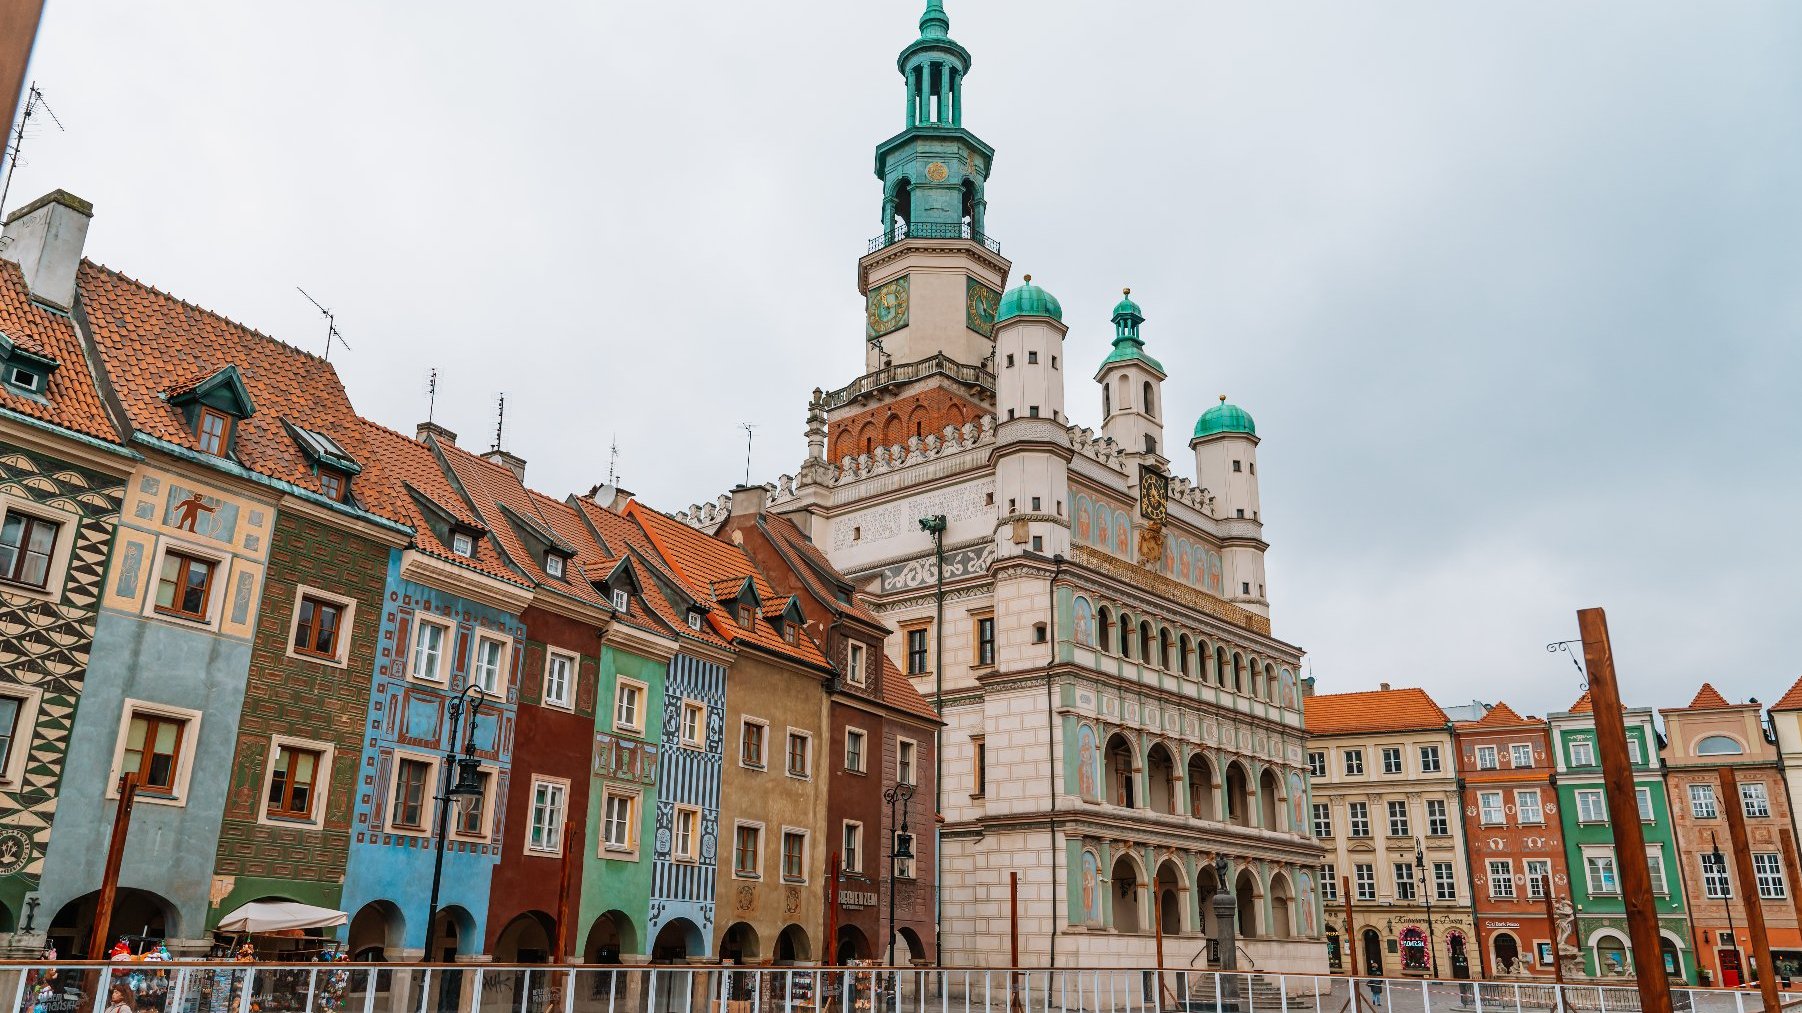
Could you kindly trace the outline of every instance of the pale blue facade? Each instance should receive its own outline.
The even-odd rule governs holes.
[[[662,761],[658,769],[653,866],[647,939],[656,939],[664,926],[677,919],[686,919],[698,927],[710,953],[714,936],[715,887],[719,856],[719,803],[725,734],[726,667],[680,653],[670,661],[665,688]],[[676,806],[692,806],[700,810],[699,862],[675,862],[672,857],[672,829]],[[704,737],[698,745],[683,742],[680,723],[684,706],[691,701],[705,706],[706,722]]]

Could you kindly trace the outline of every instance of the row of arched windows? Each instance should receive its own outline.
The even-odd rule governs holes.
[[[1145,666],[1166,671],[1288,708],[1296,705],[1297,698],[1294,674],[1288,669],[1184,631],[1175,632],[1162,622],[1104,604],[1097,607],[1080,594],[1075,598],[1073,632],[1077,644]]]

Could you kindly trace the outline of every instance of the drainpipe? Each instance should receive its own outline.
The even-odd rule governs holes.
[[[942,965],[942,826],[943,800],[942,765],[944,716],[943,709],[944,571],[944,536],[948,522],[945,514],[927,516],[918,520],[921,529],[933,536],[935,559],[935,634],[934,667],[935,690],[933,704],[941,722],[935,727],[934,842],[934,959]]]
[[[1056,872],[1059,857],[1056,838],[1057,786],[1057,766],[1054,745],[1055,705],[1052,669],[1055,663],[1056,626],[1057,606],[1055,595],[1058,576],[1065,559],[1061,553],[1053,556],[1053,572],[1049,608],[1048,642],[1053,652],[1052,664],[1048,664],[1046,673],[1047,729],[1047,764],[1049,799],[1047,826],[1051,857],[1052,901],[1053,907],[1050,925],[1048,967],[1057,967],[1056,959],[1059,911],[1059,899],[1056,887]]]

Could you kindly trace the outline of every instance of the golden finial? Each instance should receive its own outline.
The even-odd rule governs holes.
[[[1032,281],[1032,274],[1026,274],[1023,276],[1025,284],[1030,284]]]
[[[1130,297],[1131,291],[1130,287],[1124,287],[1123,290],[1123,295],[1129,297]]]
[[[1224,404],[1227,400],[1227,395],[1221,394],[1219,397],[1219,401]]]

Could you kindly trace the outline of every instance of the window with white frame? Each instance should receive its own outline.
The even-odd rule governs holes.
[[[1707,852],[1698,855],[1705,891],[1705,896],[1710,899],[1728,899],[1732,897],[1731,884],[1728,875],[1725,855]]]
[[[317,824],[322,813],[320,793],[329,788],[333,751],[329,743],[279,736],[271,739],[270,757],[265,772],[263,821],[272,822]]]
[[[425,831],[430,817],[429,799],[431,791],[430,783],[435,766],[433,762],[422,758],[396,755],[388,823],[393,830]]]
[[[287,655],[298,659],[335,664],[344,664],[350,640],[346,634],[351,628],[355,611],[355,601],[302,585],[297,590],[291,635]]]
[[[699,849],[701,814],[699,809],[691,806],[678,805],[673,808],[672,817],[672,856],[675,861],[689,863],[697,862],[699,858]]]
[[[642,734],[644,725],[644,703],[647,697],[645,684],[621,678],[617,681],[613,723],[616,730]]]
[[[1429,836],[1450,836],[1450,827],[1446,801],[1440,799],[1428,799],[1425,803]]]
[[[637,848],[637,808],[639,804],[639,794],[610,787],[603,792],[602,837],[604,850],[614,852],[630,852]]]
[[[473,657],[471,677],[474,684],[490,697],[500,697],[504,692],[505,644],[488,636],[477,636]]]
[[[572,705],[573,676],[576,669],[576,660],[574,656],[552,650],[547,652],[543,697],[543,702],[548,706],[568,708]]]
[[[1739,785],[1744,815],[1749,818],[1766,818],[1770,816],[1769,801],[1766,786],[1763,782],[1747,782]]]
[[[612,590],[610,597],[613,609],[619,612],[626,612],[629,607],[629,594],[624,588],[617,588]]]
[[[567,790],[567,782],[534,777],[531,788],[531,803],[526,844],[526,850],[532,853],[552,855],[561,854]]]
[[[1523,825],[1538,825],[1544,823],[1544,816],[1539,789],[1516,789],[1515,794],[1515,803],[1518,822]]]
[[[1499,790],[1491,792],[1480,792],[1478,796],[1480,819],[1482,825],[1500,825],[1505,823],[1503,795]]]
[[[565,564],[563,556],[548,552],[545,557],[544,566],[546,574],[555,578],[563,578],[565,570]]]
[[[1611,848],[1592,852],[1586,852],[1584,856],[1588,890],[1591,895],[1615,895],[1619,893],[1619,887],[1614,855]]]
[[[114,769],[117,776],[136,774],[140,800],[169,804],[184,799],[193,763],[201,712],[127,699],[116,751]],[[107,797],[117,797],[116,778],[107,785]]]
[[[735,878],[760,878],[762,867],[762,834],[763,828],[761,824],[740,822],[735,825],[733,851],[733,874]]]
[[[757,719],[747,718],[741,722],[741,736],[740,763],[743,767],[760,770],[767,769],[767,723]]]
[[[843,822],[841,851],[844,873],[860,876],[864,870],[863,855],[863,826],[861,822],[847,820]]]
[[[489,837],[489,814],[492,810],[492,788],[495,780],[493,770],[478,770],[474,777],[479,790],[456,814],[453,823],[453,832],[460,837],[482,840]]]
[[[1317,802],[1312,804],[1312,819],[1314,836],[1321,839],[1329,838],[1333,836],[1330,803]]]
[[[798,828],[783,828],[781,845],[782,877],[785,882],[796,883],[806,883],[807,861],[807,845],[808,835],[806,831]]]
[[[49,590],[58,548],[65,525],[60,521],[8,508],[0,525],[0,580],[36,590]]]
[[[848,642],[847,678],[853,686],[863,686],[867,684],[866,663],[866,646],[859,642]]]
[[[1356,899],[1362,901],[1372,901],[1376,899],[1376,881],[1373,864],[1354,864],[1354,882]]]
[[[1546,882],[1550,874],[1550,861],[1545,859],[1526,859],[1523,864],[1526,882],[1526,893],[1529,899],[1543,900],[1545,896]]]
[[[1389,801],[1387,805],[1388,813],[1388,836],[1392,837],[1405,838],[1411,836],[1409,816],[1406,801]]]
[[[1630,764],[1639,765],[1644,763],[1644,753],[1639,738],[1629,735],[1626,742]]]
[[[1440,747],[1436,745],[1420,745],[1419,750],[1421,773],[1441,773],[1442,765]]]
[[[456,555],[463,557],[472,557],[474,552],[474,542],[472,536],[464,533],[454,533],[452,537],[452,552]]]
[[[1396,896],[1397,901],[1411,901],[1415,899],[1416,895],[1415,869],[1412,863],[1406,861],[1393,863],[1393,868]]]
[[[1688,791],[1692,818],[1701,819],[1713,819],[1718,817],[1717,802],[1714,785],[1705,783],[1693,783],[1688,786]]]
[[[1388,775],[1395,774],[1400,774],[1404,771],[1401,747],[1382,747],[1381,754],[1384,774]]]
[[[1568,750],[1571,765],[1575,767],[1587,767],[1595,765],[1592,740],[1585,738],[1570,740]]]
[[[679,735],[681,745],[691,748],[699,748],[704,744],[707,720],[705,704],[694,700],[682,700],[679,718]]]
[[[1638,787],[1635,792],[1639,817],[1643,823],[1651,823],[1655,820],[1652,804],[1651,789],[1646,787]]]
[[[0,687],[0,784],[15,784],[22,778],[29,751],[32,730],[35,726],[41,690],[18,686]]]
[[[1346,775],[1362,775],[1364,771],[1364,763],[1361,749],[1345,749],[1343,753],[1344,770]]]
[[[1347,807],[1348,811],[1349,835],[1354,838],[1367,838],[1371,836],[1371,831],[1368,813],[1368,802],[1350,802]]]
[[[1320,879],[1322,900],[1329,902],[1335,902],[1339,900],[1339,884],[1334,864],[1322,864],[1320,868]]]
[[[1608,820],[1603,790],[1598,789],[1579,789],[1575,793],[1578,810],[1578,823],[1602,823]]]
[[[1487,872],[1489,883],[1489,896],[1493,899],[1514,899],[1516,895],[1512,861],[1504,860],[1489,860]]]
[[[1664,871],[1664,864],[1660,845],[1647,846],[1648,875],[1653,893],[1658,896],[1668,896],[1669,890]]]
[[[1780,855],[1776,853],[1756,853],[1752,854],[1754,873],[1760,898],[1770,900],[1783,899],[1787,897],[1787,890]]]
[[[916,765],[917,746],[914,741],[903,738],[897,738],[897,782],[906,785],[917,785]]]
[[[1518,769],[1530,768],[1534,766],[1533,748],[1531,744],[1518,743],[1510,745],[1511,767]]]
[[[1447,862],[1434,862],[1433,869],[1435,892],[1435,899],[1442,901],[1452,901],[1456,899],[1456,881],[1453,863]]]
[[[451,638],[450,626],[420,616],[416,621],[412,662],[410,677],[424,681],[445,682],[449,667],[446,650]]]
[[[1478,745],[1475,750],[1478,769],[1483,770],[1493,770],[1499,768],[1497,747],[1490,745]]]
[[[1326,767],[1326,753],[1322,751],[1313,751],[1308,753],[1308,760],[1310,775],[1315,778],[1323,778],[1327,776]]]
[[[845,733],[844,754],[844,770],[861,774],[866,772],[866,749],[867,735],[862,729],[847,728]]]
[[[811,753],[812,739],[811,734],[791,728],[787,734],[786,768],[789,777],[808,778],[811,772]]]

